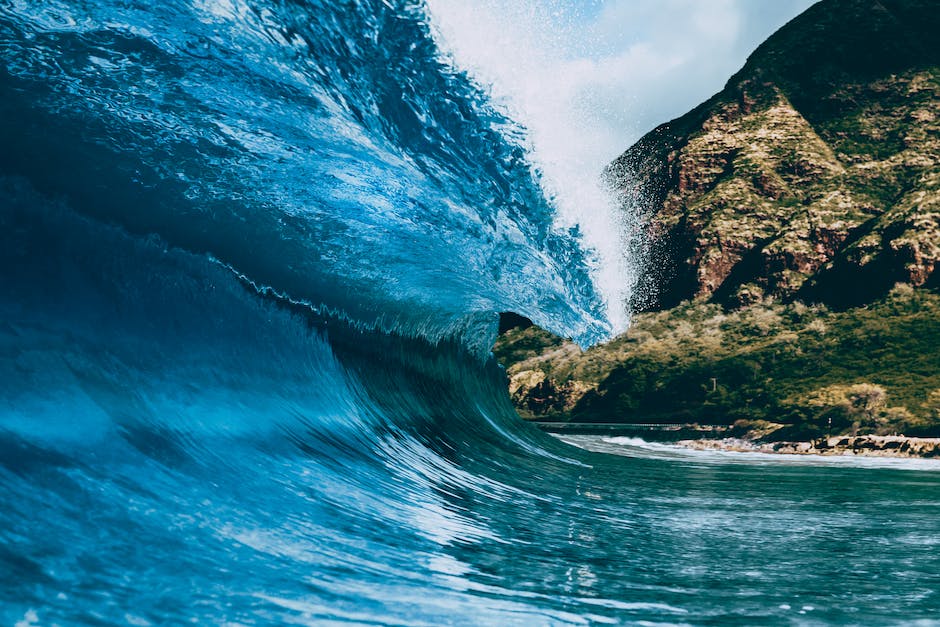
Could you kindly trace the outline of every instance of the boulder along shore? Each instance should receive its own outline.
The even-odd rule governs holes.
[[[674,444],[683,447],[698,450],[710,450],[780,454],[883,457],[916,458],[940,458],[940,438],[930,438],[908,437],[901,435],[887,436],[861,435],[859,436],[835,436],[808,441],[792,442],[788,441],[760,443],[740,438],[681,440]]]

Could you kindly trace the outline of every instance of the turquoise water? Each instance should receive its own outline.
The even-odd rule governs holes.
[[[519,421],[509,401],[504,373],[489,355],[500,311],[513,310],[588,344],[608,334],[607,311],[592,280],[595,260],[575,229],[558,229],[520,128],[489,104],[486,93],[440,58],[423,3],[385,0],[334,3],[282,0],[0,1],[0,513],[0,623],[14,625],[519,624],[885,624],[932,619],[940,613],[940,473],[931,462],[872,462],[692,453],[640,443],[574,440],[603,454],[571,446]]]

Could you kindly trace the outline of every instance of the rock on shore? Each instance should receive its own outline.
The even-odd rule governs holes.
[[[863,435],[861,436],[837,436],[802,442],[779,442],[757,443],[746,439],[730,438],[715,440],[685,440],[677,442],[677,445],[698,450],[712,450],[785,454],[844,456],[923,458],[940,457],[940,438],[921,438],[901,436],[887,436]]]

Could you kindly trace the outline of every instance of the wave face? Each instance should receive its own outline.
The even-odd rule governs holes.
[[[444,338],[478,314],[509,308],[533,312],[542,323],[589,342],[606,331],[603,308],[596,295],[577,239],[552,229],[552,209],[544,199],[521,146],[521,131],[487,105],[479,89],[440,62],[422,6],[407,2],[313,3],[208,0],[135,8],[123,2],[26,2],[7,4],[2,23],[5,70],[2,76],[3,171],[25,177],[44,193],[67,198],[73,210],[139,235],[156,234],[168,245],[212,257],[261,288],[356,320],[413,336]]]
[[[586,343],[606,334],[605,306],[590,280],[596,261],[582,249],[577,232],[559,230],[524,150],[522,130],[494,109],[468,79],[439,60],[423,5],[395,0],[330,2],[207,0],[177,2],[14,0],[0,3],[0,393],[0,619],[3,624],[520,624],[785,618],[793,610],[831,618],[850,606],[854,622],[888,621],[915,599],[924,617],[938,610],[936,593],[919,583],[940,571],[939,556],[919,550],[936,518],[922,518],[910,505],[936,499],[936,475],[882,469],[877,481],[848,468],[822,482],[803,467],[779,470],[782,480],[766,487],[767,468],[705,462],[679,467],[673,458],[600,456],[569,447],[518,421],[507,398],[503,372],[487,357],[499,310],[514,310]],[[823,585],[881,571],[877,585],[865,577],[834,606],[805,610]],[[844,486],[854,500],[844,515],[829,518],[838,496],[829,486]],[[789,558],[803,551],[836,566],[814,570]],[[775,546],[758,549],[751,538],[776,538]],[[890,530],[879,503],[892,498]],[[872,537],[886,542],[857,552]]]

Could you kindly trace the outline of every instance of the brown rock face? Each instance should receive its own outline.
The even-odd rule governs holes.
[[[940,38],[940,13],[935,2],[924,0],[827,0],[812,7],[765,42],[719,94],[685,116],[657,128],[610,165],[608,175],[627,203],[644,217],[649,237],[645,249],[638,252],[648,265],[635,307],[642,309],[668,308],[690,298],[708,298],[736,306],[767,298],[799,298],[839,305],[860,304],[885,293],[897,281],[929,286],[940,282],[934,272],[940,264]]]
[[[539,370],[522,370],[510,376],[510,396],[521,415],[527,418],[555,418],[568,414],[585,393],[594,387],[584,382],[571,379],[559,382]]]

